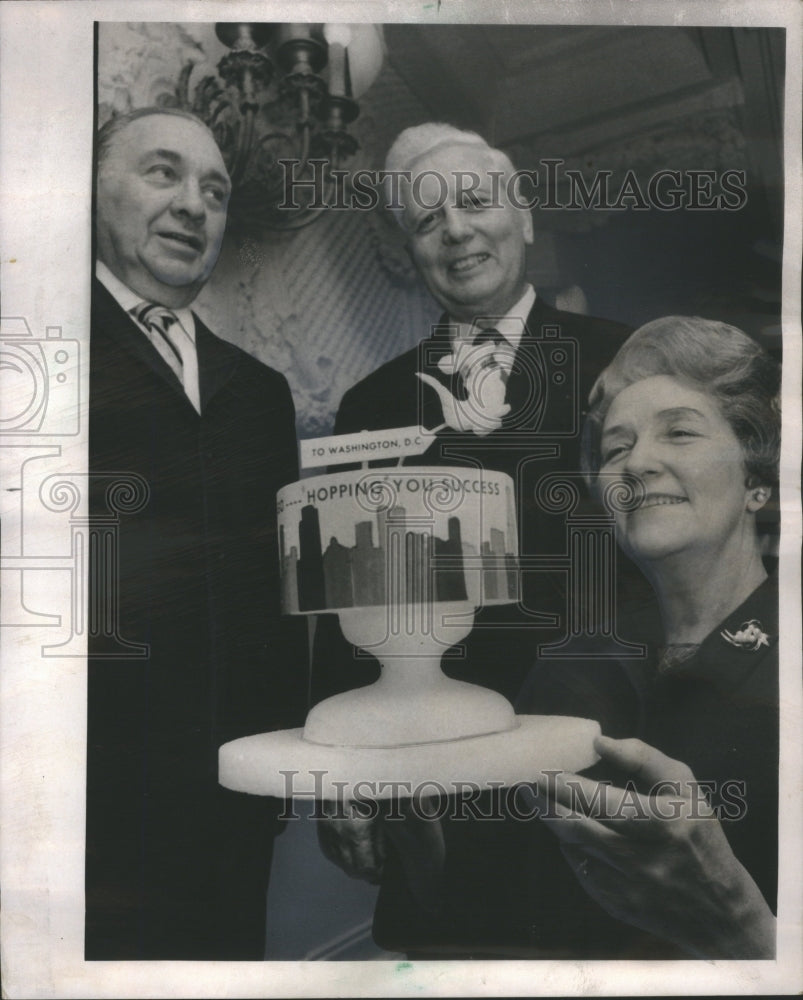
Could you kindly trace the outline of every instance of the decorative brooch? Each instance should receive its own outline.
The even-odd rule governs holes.
[[[762,630],[760,621],[753,619],[742,624],[741,629],[732,634],[726,630],[721,631],[722,638],[735,647],[749,651],[757,651],[760,647],[769,645],[769,635]]]

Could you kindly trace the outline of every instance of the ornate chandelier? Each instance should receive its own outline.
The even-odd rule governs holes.
[[[218,22],[215,27],[217,37],[230,49],[217,66],[219,76],[205,76],[189,93],[193,62],[183,68],[177,87],[177,103],[200,116],[212,129],[231,174],[233,189],[230,214],[241,221],[273,229],[296,229],[316,219],[331,201],[327,196],[360,146],[347,127],[360,115],[357,99],[372,84],[381,69],[383,54],[382,27],[372,24],[277,24]]]

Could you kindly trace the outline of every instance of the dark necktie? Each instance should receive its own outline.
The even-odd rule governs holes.
[[[490,328],[482,329],[473,337],[472,344],[476,346],[486,343],[491,343],[495,345],[504,342],[504,338],[496,328]]]
[[[497,329],[491,328],[482,329],[472,338],[471,347],[476,348],[488,343],[494,346],[506,343],[505,339]],[[459,399],[464,400],[468,397],[462,372],[456,372],[454,379],[453,394]],[[484,358],[482,364],[486,366],[494,364],[492,360]],[[507,383],[508,373],[502,369],[502,380]],[[473,363],[469,362],[467,370],[473,369]]]

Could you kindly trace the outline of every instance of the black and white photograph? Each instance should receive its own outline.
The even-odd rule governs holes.
[[[3,4],[0,151],[3,214],[0,460],[2,477],[0,956],[4,996],[17,997],[797,994],[803,986],[803,671],[801,667],[801,158],[803,11],[792,3],[472,2],[71,2]]]

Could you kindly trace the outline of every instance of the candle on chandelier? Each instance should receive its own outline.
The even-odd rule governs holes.
[[[351,31],[348,25],[342,24],[327,24],[324,28],[324,36],[328,44],[329,66],[329,95],[338,97],[349,96],[347,88],[346,71],[347,46],[351,40]]]

